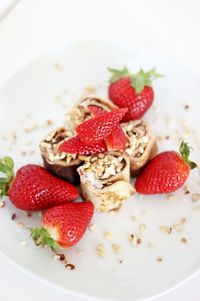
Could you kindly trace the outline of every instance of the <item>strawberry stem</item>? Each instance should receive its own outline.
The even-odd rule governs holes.
[[[189,165],[190,169],[193,169],[197,167],[197,164],[196,163],[189,160],[190,152],[190,151],[192,148],[188,145],[189,144],[183,141],[180,146],[179,151],[184,161]]]
[[[52,250],[56,250],[55,249],[60,247],[60,245],[56,242],[55,241],[50,235],[47,230],[43,227],[37,227],[35,228],[29,228],[30,232],[31,232],[31,236],[34,241],[36,246],[42,245],[42,246],[46,245],[51,247]]]
[[[14,177],[14,173],[13,169],[14,167],[14,163],[11,157],[7,157],[7,156],[0,159],[0,174],[4,175],[2,176],[4,177],[0,177],[0,198],[8,194],[8,191],[11,183]]]
[[[143,90],[145,86],[152,87],[152,81],[156,79],[164,77],[163,76],[163,75],[156,73],[156,69],[154,68],[145,73],[143,69],[140,69],[138,73],[134,74],[130,73],[127,67],[124,67],[124,68],[120,70],[109,68],[108,69],[111,73],[112,75],[109,82],[112,83],[116,82],[117,81],[122,78],[126,77],[130,77],[131,81],[131,85],[135,90],[137,94],[141,93]]]

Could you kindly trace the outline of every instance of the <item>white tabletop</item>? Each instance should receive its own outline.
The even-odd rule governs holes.
[[[136,46],[149,48],[166,54],[185,64],[200,73],[200,37],[199,33],[200,23],[199,15],[200,5],[199,0],[169,0],[165,1],[153,0],[84,0],[23,0],[0,22],[0,85],[16,71],[26,63],[38,55],[52,48],[57,48],[70,41],[81,39],[127,40]],[[56,300],[83,301],[83,299],[70,296],[27,275],[19,270],[4,259],[0,257],[0,300],[6,300],[10,299],[34,301],[40,297],[47,301]],[[156,299],[162,301],[189,300],[196,301],[200,299],[200,293],[198,288],[200,284],[200,276],[197,276],[187,283],[169,294]]]

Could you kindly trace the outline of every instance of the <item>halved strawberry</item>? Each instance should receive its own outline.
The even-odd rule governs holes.
[[[90,143],[96,143],[96,141],[101,140],[109,136],[118,125],[120,121],[126,113],[128,109],[124,108],[123,109],[119,109],[109,112],[104,113],[96,117],[86,121],[77,126],[76,131],[78,136],[83,140]]]
[[[74,154],[89,155],[91,155],[103,152],[107,150],[104,140],[101,140],[97,141],[93,144],[87,144],[77,136],[75,136],[63,142],[59,147],[59,151],[62,152]]]
[[[115,130],[107,137],[106,136],[105,141],[107,148],[108,151],[113,151],[122,150],[126,148],[126,138],[124,133],[121,127],[119,126],[117,126]]]
[[[114,151],[121,150],[125,149],[126,145],[126,138],[124,133],[120,126],[117,126],[115,130],[107,137],[106,136],[105,141],[107,148],[108,151]],[[105,112],[104,111],[102,108],[95,106],[91,105],[88,107],[90,111],[95,117],[100,115]]]
[[[67,248],[74,246],[83,236],[88,226],[93,215],[94,209],[94,205],[90,202],[83,202],[79,203],[72,203],[55,206],[47,210],[43,216],[42,221],[43,227],[31,228],[31,235],[37,246],[42,245],[48,245],[53,249],[62,247]]]

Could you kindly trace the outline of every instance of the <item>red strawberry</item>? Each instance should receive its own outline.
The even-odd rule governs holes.
[[[89,155],[95,154],[103,152],[107,150],[104,140],[100,140],[98,141],[94,144],[87,144],[77,136],[64,141],[59,147],[59,151],[62,152],[74,154]]]
[[[84,121],[84,122],[77,126],[76,130],[77,134],[81,139],[90,143],[93,143],[99,140],[103,139],[112,133],[113,131],[118,125],[120,121],[126,113],[127,109],[123,108],[124,109],[117,109],[113,111],[104,113],[96,117],[89,120]]]
[[[161,77],[161,75],[157,74],[155,69],[150,70],[146,74],[142,69],[136,74],[131,74],[125,66],[122,70],[118,70],[109,68],[108,70],[113,74],[110,80],[109,91],[109,98],[118,106],[122,108],[128,108],[128,111],[124,117],[122,121],[128,121],[132,120],[137,119],[143,116],[144,114],[152,104],[154,97],[154,92],[152,86],[152,82],[153,80]]]
[[[106,144],[107,148],[108,151],[121,150],[125,149],[126,145],[126,138],[124,133],[120,126],[117,126],[115,130],[107,137],[105,139]],[[88,107],[90,111],[95,117],[100,115],[105,112],[104,111],[102,108],[95,106],[91,105]]]
[[[107,148],[108,151],[121,150],[125,149],[126,147],[126,138],[124,133],[121,127],[119,126],[117,126],[115,130],[107,137],[105,139],[106,144]]]
[[[135,185],[136,191],[142,194],[150,194],[167,193],[175,191],[182,186],[189,176],[190,170],[197,166],[195,163],[189,161],[190,148],[188,147],[187,143],[182,142],[180,149],[180,153],[173,151],[166,151],[159,154],[154,157],[147,166],[141,173],[136,180]]]
[[[109,151],[116,150],[120,150],[125,149],[126,145],[126,138],[124,133],[120,126],[117,126],[115,130],[107,137],[105,139],[106,144],[108,152]],[[104,112],[104,111],[102,108],[95,106],[92,105],[88,107],[90,111],[95,117],[98,116]]]
[[[20,168],[17,172],[14,179],[13,166],[13,160],[9,157],[4,157],[0,162],[0,171],[4,173],[5,177],[0,179],[0,190],[1,194],[0,196],[7,195],[16,207],[23,210],[33,211],[47,208],[51,207],[55,205],[65,203],[74,200],[79,197],[78,189],[71,184],[61,179],[54,176],[45,169],[37,165],[31,164],[26,165]]]
[[[91,113],[94,117],[96,117],[102,114],[103,113],[105,113],[105,111],[100,107],[93,105],[89,105],[88,108]]]
[[[74,245],[82,238],[89,224],[92,217],[94,210],[94,205],[90,202],[82,202],[80,203],[71,203],[58,205],[51,208],[46,211],[42,219],[43,227],[40,227],[31,229],[31,235],[34,240],[36,245],[50,245],[53,249],[61,247],[66,248],[72,247]]]

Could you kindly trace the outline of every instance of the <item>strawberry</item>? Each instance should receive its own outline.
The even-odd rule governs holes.
[[[152,80],[162,77],[160,74],[157,74],[155,68],[145,73],[142,68],[137,74],[131,74],[125,66],[122,70],[118,70],[110,68],[108,70],[111,72],[112,76],[110,80],[109,91],[108,90],[110,100],[111,100],[118,106],[122,108],[128,108],[127,112],[123,119],[125,122],[136,119],[141,118],[148,109],[152,104],[154,97],[154,92],[152,86]]]
[[[90,202],[83,202],[79,203],[71,203],[58,205],[51,208],[47,210],[43,216],[42,221],[43,227],[31,228],[31,235],[36,245],[48,245],[54,249],[60,247],[67,248],[71,247],[77,243],[81,239],[85,232],[89,224],[92,217],[94,210],[94,205]]]
[[[17,208],[24,210],[32,211],[39,210],[51,207],[55,205],[64,203],[75,200],[79,195],[77,188],[71,184],[61,179],[54,176],[45,169],[37,165],[31,164],[26,165],[20,168],[17,172],[15,178],[14,175],[13,168],[14,164],[12,159],[9,157],[5,157],[0,160],[0,171],[5,174],[6,177],[0,178],[0,196],[7,195],[9,198]]]
[[[102,108],[94,105],[89,105],[88,108],[91,113],[94,117],[96,117],[100,115],[105,112]]]
[[[135,185],[136,191],[142,194],[150,194],[167,193],[175,191],[182,186],[189,176],[190,170],[198,166],[193,162],[189,161],[190,148],[187,143],[182,142],[182,143],[179,149],[180,153],[173,151],[166,151],[159,154],[154,157],[147,166],[141,173],[136,180]]]
[[[101,140],[110,135],[113,131],[118,125],[120,121],[123,117],[127,111],[127,110],[128,109],[125,108],[121,109],[117,109],[113,111],[109,112],[102,113],[102,114],[94,118],[85,121],[76,127],[76,131],[79,138],[87,142],[92,143],[97,142],[95,141]]]
[[[108,136],[105,139],[106,144],[108,152],[109,151],[114,151],[121,150],[125,149],[126,145],[126,138],[124,133],[119,124],[114,131]],[[104,111],[102,108],[95,106],[91,105],[88,107],[90,111],[94,116],[95,117],[100,115],[105,112]]]
[[[119,126],[117,126],[115,130],[108,136],[105,139],[105,141],[107,148],[108,151],[113,151],[122,150],[126,148],[126,138],[124,133],[121,127]]]
[[[73,137],[63,142],[59,147],[59,151],[62,152],[74,154],[89,155],[97,154],[103,152],[107,150],[105,142],[102,139],[94,143],[96,144],[87,144],[77,136],[75,137]]]

